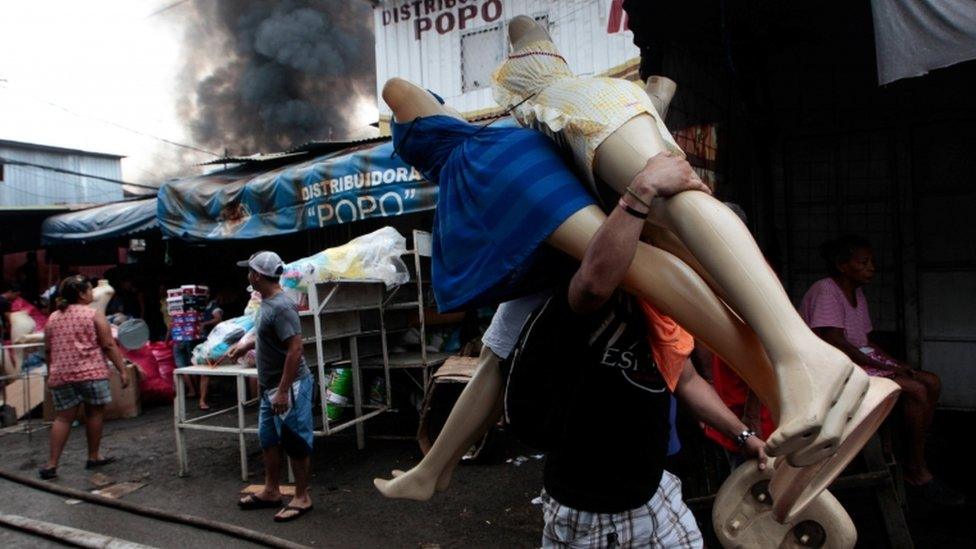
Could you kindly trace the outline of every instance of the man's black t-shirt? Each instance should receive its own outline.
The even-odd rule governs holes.
[[[549,305],[553,309],[542,319],[554,325],[538,331],[559,337],[552,344],[554,358],[561,362],[549,368],[556,375],[569,376],[574,381],[567,390],[569,402],[559,440],[547,455],[544,476],[545,490],[558,502],[578,510],[601,513],[618,513],[639,507],[651,499],[661,479],[669,436],[669,395],[666,384],[655,364],[649,347],[646,320],[635,299],[620,291],[597,312],[587,315],[575,314],[568,304],[568,290],[564,287],[555,293]]]

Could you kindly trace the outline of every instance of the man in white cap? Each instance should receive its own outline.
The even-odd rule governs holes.
[[[272,251],[260,251],[245,261],[238,262],[238,266],[248,268],[248,282],[261,294],[262,300],[256,324],[257,336],[250,345],[241,343],[234,345],[229,351],[229,357],[236,359],[255,345],[260,394],[259,423],[258,430],[265,466],[265,485],[261,492],[246,496],[238,501],[241,509],[281,508],[273,519],[277,522],[285,522],[296,519],[313,509],[308,490],[311,454],[313,445],[312,401],[314,382],[303,357],[300,321],[296,306],[284,293],[278,281],[284,267],[280,257]],[[282,451],[290,458],[295,478],[295,497],[284,507],[279,486]]]

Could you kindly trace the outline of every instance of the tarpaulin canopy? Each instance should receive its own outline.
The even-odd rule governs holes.
[[[289,158],[278,160],[277,167],[269,168],[267,162],[254,162],[202,176],[166,182],[158,193],[157,217],[164,235],[189,240],[247,239],[295,232],[374,218],[396,216],[433,209],[436,205],[437,187],[424,179],[422,175],[393,154],[392,143],[388,140],[380,144],[373,140],[365,144],[326,154],[309,153],[304,160]]]
[[[156,215],[156,198],[147,198],[106,204],[86,209],[53,216],[46,219],[41,226],[42,244],[47,245],[81,243],[90,241],[134,235],[157,228]]]

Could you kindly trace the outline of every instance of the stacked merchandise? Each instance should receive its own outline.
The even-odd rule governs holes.
[[[182,342],[190,342],[202,339],[199,329],[199,325],[203,318],[204,311],[209,300],[209,290],[207,286],[195,285],[184,285],[179,288],[167,290],[167,308],[172,320],[171,329],[171,336],[173,341]]]

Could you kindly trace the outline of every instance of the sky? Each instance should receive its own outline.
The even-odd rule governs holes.
[[[183,37],[185,19],[195,0],[4,0],[0,8],[0,138],[123,155],[123,180],[153,184],[179,173],[195,173],[194,163],[210,160],[216,156],[167,143],[162,140],[194,146],[191,133],[178,116],[179,93],[188,93],[178,83],[186,54]],[[367,106],[363,111],[364,125],[375,119],[375,107]]]

